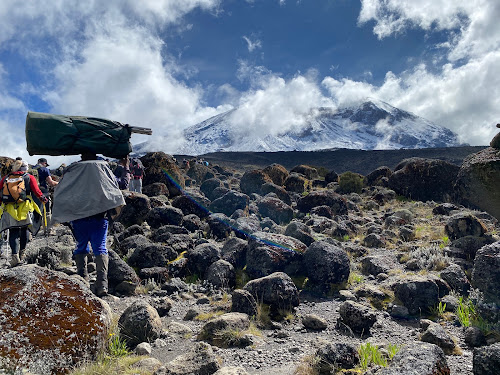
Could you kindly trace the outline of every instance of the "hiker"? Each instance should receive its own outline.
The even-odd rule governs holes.
[[[129,190],[132,192],[142,193],[142,180],[145,174],[143,165],[140,159],[134,158],[133,158],[131,162],[131,169],[130,167],[132,177],[130,181]]]
[[[115,168],[114,173],[117,182],[120,189],[122,190],[126,190],[129,188],[129,184],[131,179],[131,175],[129,159],[130,158],[126,157],[121,159],[120,159],[117,167]]]
[[[34,169],[38,169],[38,174],[40,190],[43,192],[46,197],[48,197],[49,191],[49,187],[54,187],[59,183],[52,178],[50,170],[47,168],[49,165],[46,158],[39,158],[37,164]]]
[[[94,287],[94,293],[98,296],[104,296],[108,294],[108,266],[109,260],[106,240],[109,222],[109,211],[123,206],[125,202],[114,175],[105,160],[98,160],[96,153],[83,153],[81,161],[73,163],[67,167],[63,176],[55,192],[52,218],[53,222],[69,223],[77,243],[74,255],[78,274],[89,282],[87,263],[87,258],[90,253],[89,241],[92,248],[96,265],[97,278]]]
[[[13,165],[12,171],[0,180],[0,189],[2,197],[2,203],[0,207],[0,233],[8,229],[9,231],[9,242],[12,252],[10,265],[14,267],[21,263],[27,243],[29,239],[29,231],[33,234],[37,233],[40,227],[42,220],[42,215],[40,209],[33,199],[33,195],[45,204],[48,201],[39,188],[35,177],[28,173],[28,165],[26,161],[20,160],[16,160]]]

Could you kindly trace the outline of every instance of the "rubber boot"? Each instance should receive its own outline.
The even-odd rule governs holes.
[[[88,282],[89,280],[88,270],[87,265],[87,254],[75,254],[75,260],[77,268],[77,274],[83,278],[84,280]]]
[[[107,254],[101,254],[95,256],[96,270],[97,274],[97,278],[95,284],[96,295],[100,297],[108,294],[108,278],[107,280],[109,258]]]
[[[16,253],[11,255],[11,259],[10,263],[11,267],[14,267],[20,264],[21,262],[19,255],[19,254]]]

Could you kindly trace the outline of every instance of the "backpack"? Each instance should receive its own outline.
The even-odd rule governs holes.
[[[16,203],[25,201],[29,192],[29,177],[28,172],[22,175],[10,174],[4,179],[4,183],[2,193],[2,203],[10,203],[14,202]]]

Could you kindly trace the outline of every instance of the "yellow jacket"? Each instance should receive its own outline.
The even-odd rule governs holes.
[[[42,214],[37,204],[33,200],[31,196],[27,196],[27,200],[19,203],[12,202],[7,204],[3,203],[0,207],[0,218],[6,211],[11,217],[17,221],[23,221],[27,219],[29,212],[37,212],[41,216]]]

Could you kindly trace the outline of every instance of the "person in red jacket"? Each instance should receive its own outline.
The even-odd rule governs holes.
[[[28,168],[28,164],[22,160],[16,160],[12,168],[12,172],[5,176],[0,181],[0,191],[2,195],[2,203],[0,207],[0,233],[5,230],[9,230],[9,244],[12,250],[11,263],[12,268],[20,263],[29,239],[29,230],[35,235],[41,224],[41,212],[38,206],[33,199],[34,196],[44,203],[48,200],[41,191],[35,178],[27,172]],[[19,177],[23,179],[25,191],[19,196],[15,197],[13,193],[8,188],[11,181],[19,181]]]

